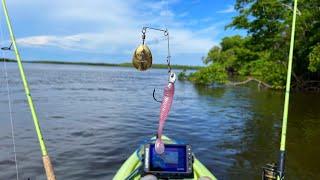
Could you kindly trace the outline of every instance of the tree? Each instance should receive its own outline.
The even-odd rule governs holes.
[[[270,53],[269,61],[274,63],[277,66],[286,66],[287,64],[288,51],[290,39],[293,4],[293,0],[236,0],[235,8],[239,13],[227,27],[228,28],[244,29],[247,30],[248,36],[252,36],[252,43],[257,51],[269,51]],[[319,80],[319,73],[320,67],[317,58],[319,50],[317,43],[320,42],[320,21],[319,17],[320,11],[320,0],[300,0],[298,8],[298,16],[297,18],[293,67],[294,77],[297,83],[310,80],[310,78],[316,78],[313,80]]]
[[[286,80],[287,65],[290,39],[293,8],[293,0],[236,0],[235,7],[239,14],[234,17],[231,23],[226,26],[226,28],[243,29],[247,31],[247,37],[235,36],[227,37],[223,38],[219,46],[214,46],[203,60],[208,66],[191,75],[193,81],[205,84],[215,82],[228,82],[227,78],[231,75],[245,76],[248,77],[247,81],[254,80],[267,84],[274,88],[283,88]],[[316,89],[320,90],[320,20],[319,16],[320,12],[320,0],[299,0],[298,13],[297,19],[293,65],[293,85],[297,88],[301,89],[310,86],[315,86],[315,82],[319,82]],[[209,75],[213,73],[216,75]]]

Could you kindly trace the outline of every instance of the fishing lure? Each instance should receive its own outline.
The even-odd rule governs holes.
[[[172,105],[175,87],[174,84],[176,80],[176,76],[175,73],[171,72],[170,72],[167,86],[164,89],[163,97],[160,108],[159,124],[158,128],[157,137],[155,144],[155,149],[156,153],[161,154],[163,153],[165,149],[163,141],[161,139],[165,122],[167,118]]]
[[[133,56],[132,63],[135,68],[141,71],[144,71],[150,68],[151,68],[152,64],[152,55],[150,50],[148,46],[144,44],[143,44],[139,46],[138,47],[135,51]]]

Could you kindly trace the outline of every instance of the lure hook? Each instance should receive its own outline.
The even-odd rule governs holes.
[[[154,87],[153,94],[153,98],[156,102],[161,103],[163,102],[158,100],[157,100],[155,96],[155,89]]]

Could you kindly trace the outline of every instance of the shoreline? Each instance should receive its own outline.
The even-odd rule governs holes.
[[[96,66],[100,66],[119,67],[133,67],[131,63],[127,62],[128,63],[118,63],[120,64],[112,63],[107,63],[91,62],[93,63],[87,62],[69,62],[61,61],[39,60],[32,61],[28,60],[30,61],[21,61],[24,63],[29,63],[48,64],[56,64],[75,65],[79,65]],[[174,69],[177,69],[196,70],[202,68],[202,66],[181,65],[177,65],[175,64],[170,66]],[[167,69],[167,65],[165,64],[154,64],[153,63],[152,68],[159,69]],[[4,61],[9,62],[16,62],[16,60],[10,59],[6,59],[5,57]],[[3,58],[1,58],[2,60],[3,63]]]

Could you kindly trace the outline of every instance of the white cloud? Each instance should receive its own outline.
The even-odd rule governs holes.
[[[164,10],[160,11],[160,13],[161,16],[169,17],[173,17],[174,15],[175,14],[171,11],[167,10]]]
[[[23,45],[32,46],[37,46],[48,45],[52,44],[56,39],[57,41],[57,38],[53,36],[32,36],[30,37],[22,38],[17,40],[18,43]]]
[[[88,33],[60,36],[51,35],[45,36],[33,36],[16,39],[19,45],[31,47],[44,47],[48,46],[77,51],[83,51],[99,53],[113,54],[119,52],[127,52],[131,50],[141,43],[140,32],[138,32],[127,30],[115,30],[114,32]],[[203,33],[214,29],[214,28],[203,31],[193,32],[188,30],[172,28],[170,32],[171,47],[174,54],[206,53],[215,43],[213,40],[203,37]],[[151,32],[147,34],[147,44],[149,44],[151,48],[155,48],[160,54],[166,53],[166,40],[161,35]],[[121,33],[121,37],[117,35]]]
[[[17,0],[12,0],[10,4],[11,8],[32,8],[36,11],[45,10],[46,13],[42,13],[43,18],[47,19],[47,23],[52,23],[52,27],[56,28],[63,27],[70,24],[74,27],[80,27],[69,30],[64,28],[63,33],[47,32],[38,30],[36,35],[21,37],[17,39],[19,45],[27,47],[52,47],[70,50],[110,54],[120,53],[127,54],[133,50],[141,41],[141,26],[148,25],[158,27],[163,27],[167,24],[171,37],[172,54],[190,54],[194,53],[201,54],[206,54],[210,47],[218,43],[214,42],[215,35],[218,31],[214,24],[208,28],[196,30],[190,29],[186,29],[184,25],[186,22],[179,21],[176,14],[170,8],[170,4],[179,3],[179,0],[161,1],[129,0],[124,1],[102,0],[57,0],[44,3],[44,0],[26,0],[21,3]],[[157,49],[158,53],[166,53],[166,42],[162,40],[158,42],[153,40],[163,38],[161,34],[150,31],[147,35],[148,41],[155,41],[150,44],[151,48]],[[209,21],[208,17],[205,22]],[[167,8],[167,1],[169,5]]]
[[[218,13],[231,13],[235,12],[234,6],[233,5],[229,5],[227,8],[219,11],[216,12]]]
[[[186,17],[189,15],[189,12],[186,11],[181,13],[177,16],[181,18]]]
[[[196,4],[200,3],[200,0],[191,0],[191,4]]]
[[[115,29],[113,30],[109,30],[104,32],[94,33],[81,33],[69,35],[48,35],[32,36],[16,39],[19,45],[30,47],[53,47],[76,51],[83,51],[95,53],[113,54],[119,52],[123,52],[129,49],[133,46],[139,43],[139,39],[135,37],[138,35],[133,31],[125,29],[119,30]]]

